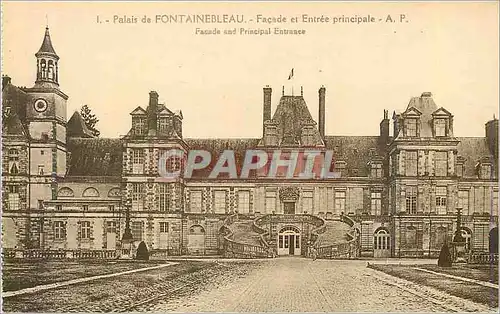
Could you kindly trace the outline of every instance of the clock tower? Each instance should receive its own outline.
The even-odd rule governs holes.
[[[44,200],[56,199],[57,190],[57,179],[64,176],[66,172],[66,125],[67,119],[66,114],[68,96],[59,89],[59,57],[56,53],[52,44],[48,26],[45,33],[41,47],[36,54],[36,77],[35,86],[23,89],[29,95],[26,107],[26,118],[30,135],[29,168],[30,179],[29,204],[29,209],[42,209]]]

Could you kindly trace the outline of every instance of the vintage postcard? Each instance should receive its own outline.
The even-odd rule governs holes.
[[[415,2],[46,2],[2,1],[2,179],[1,184],[2,312],[498,312],[498,226],[499,2]]]

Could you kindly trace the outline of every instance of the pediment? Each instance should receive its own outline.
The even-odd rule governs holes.
[[[158,111],[158,116],[168,116],[172,115],[172,113],[169,109],[165,108],[164,109],[159,112]]]
[[[421,116],[422,112],[417,109],[414,107],[409,107],[402,115],[405,117],[417,117]]]
[[[133,110],[130,114],[133,115],[146,115],[146,112],[142,107],[138,106],[137,108]]]
[[[451,113],[442,107],[438,109],[431,114],[434,116],[447,116],[447,117],[451,116]]]

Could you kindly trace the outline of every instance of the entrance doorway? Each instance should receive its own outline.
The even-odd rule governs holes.
[[[278,255],[301,255],[301,239],[300,230],[292,226],[289,226],[282,228],[278,234]]]
[[[284,202],[284,214],[295,214],[295,202]]]
[[[374,237],[374,257],[377,258],[386,257],[390,257],[390,244],[391,240],[389,232],[385,229],[379,229],[375,232]]]

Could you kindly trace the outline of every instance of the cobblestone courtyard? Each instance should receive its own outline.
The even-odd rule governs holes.
[[[199,312],[333,312],[343,311],[372,312],[395,312],[412,311],[417,312],[444,311],[495,311],[492,308],[450,295],[440,291],[403,280],[366,267],[366,261],[351,261],[313,260],[301,258],[279,258],[270,260],[201,262],[182,272],[180,264],[135,274],[121,276],[49,290],[4,299],[4,311],[13,311],[106,312],[110,311]],[[176,275],[168,275],[169,269]]]

